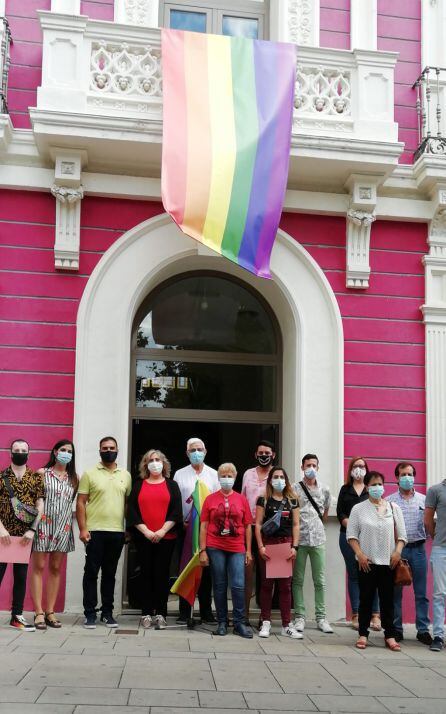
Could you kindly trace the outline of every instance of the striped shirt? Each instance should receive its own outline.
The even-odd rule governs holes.
[[[390,495],[386,500],[395,503],[401,508],[403,514],[407,535],[408,543],[426,539],[426,534],[424,524],[425,496],[413,490],[411,497],[408,499],[403,498],[399,489],[397,492]]]

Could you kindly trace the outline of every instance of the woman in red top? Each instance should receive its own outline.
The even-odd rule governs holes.
[[[143,456],[139,466],[140,478],[135,480],[128,502],[127,525],[133,532],[141,569],[142,591],[142,614],[141,623],[143,627],[148,628],[152,625],[152,614],[158,629],[165,629],[166,624],[170,566],[178,531],[183,522],[181,495],[177,482],[170,480],[170,464],[162,452],[152,449]]]
[[[203,503],[200,521],[200,561],[202,565],[211,567],[215,606],[217,611],[218,627],[214,634],[226,636],[228,615],[227,596],[228,580],[230,581],[232,594],[234,634],[247,638],[253,638],[253,633],[245,624],[245,604],[244,600],[245,580],[245,566],[251,562],[251,530],[252,516],[249,504],[245,496],[233,491],[233,487],[237,473],[233,463],[224,463],[217,469],[221,490],[209,495]]]

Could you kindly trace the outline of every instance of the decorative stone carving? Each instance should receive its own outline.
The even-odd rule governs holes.
[[[296,74],[295,105],[297,115],[302,114],[343,116],[351,116],[351,76],[349,71],[345,71],[323,67],[311,67],[298,64]]]
[[[347,260],[346,283],[347,288],[365,289],[369,287],[370,268],[369,259],[371,224],[376,220],[375,211],[377,199],[376,182],[370,183],[370,177],[352,175],[347,183],[347,187],[351,189],[351,200],[347,215]]]
[[[319,0],[288,0],[288,25],[289,41],[301,45],[319,45]]]
[[[90,70],[90,89],[97,94],[111,94],[123,97],[162,97],[161,51],[160,47],[131,45],[124,43],[114,43],[101,41],[92,43]]]
[[[123,5],[124,22],[135,25],[146,26],[150,25],[151,15],[151,5],[154,0],[119,0]]]
[[[52,194],[56,200],[56,227],[54,251],[56,269],[67,270],[79,270],[80,233],[80,219],[81,203],[84,193],[81,181],[82,164],[87,162],[86,151],[72,152],[66,149],[55,149],[52,153],[55,163],[55,182],[51,189]]]

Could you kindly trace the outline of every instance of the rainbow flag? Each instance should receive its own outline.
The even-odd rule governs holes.
[[[165,208],[183,232],[259,276],[270,278],[270,257],[281,214],[288,173],[296,64],[295,47],[289,44],[162,29],[163,94],[162,200]]]
[[[205,499],[210,493],[209,489],[204,482],[197,478],[194,490],[191,496],[192,506],[189,518],[180,564],[180,574],[171,589],[171,592],[180,595],[185,599],[193,606],[201,580],[202,568],[199,561],[199,537],[201,509]]]

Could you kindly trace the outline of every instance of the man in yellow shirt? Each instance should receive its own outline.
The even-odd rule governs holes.
[[[121,468],[116,464],[118,452],[117,440],[113,437],[105,437],[100,440],[99,447],[101,462],[83,474],[79,486],[76,512],[80,533],[79,538],[86,546],[86,556],[83,583],[83,602],[85,618],[84,627],[90,629],[96,629],[97,587],[98,574],[101,569],[101,620],[107,627],[114,628],[118,626],[113,616],[114,593],[116,570],[125,539],[125,527],[124,520],[126,499],[131,491],[131,477],[128,471]]]

